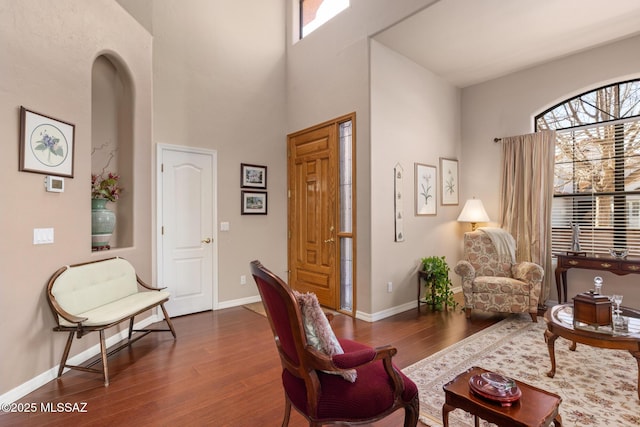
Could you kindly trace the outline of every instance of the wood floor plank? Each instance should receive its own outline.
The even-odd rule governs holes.
[[[58,380],[51,381],[18,401],[35,404],[39,410],[34,413],[0,413],[0,426],[102,426],[127,425],[154,426],[216,426],[227,427],[279,426],[283,422],[284,396],[280,381],[281,368],[267,318],[241,307],[212,311],[172,319],[178,336],[176,342],[169,333],[151,334],[109,358],[110,386],[104,387],[100,375],[70,370]],[[337,336],[355,340],[373,346],[392,344],[399,350],[394,362],[402,369],[502,319],[505,315],[474,312],[472,320],[467,320],[459,309],[454,312],[431,312],[423,306],[420,313],[415,309],[372,323],[356,320],[344,315],[337,315],[331,323]],[[42,412],[40,407],[57,409],[57,403],[86,404],[86,413],[70,412]],[[402,424],[404,413],[399,411],[371,426],[394,427]],[[307,426],[305,419],[293,409],[290,422],[290,427]]]

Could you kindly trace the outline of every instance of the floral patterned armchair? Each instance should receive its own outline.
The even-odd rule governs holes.
[[[464,260],[459,261],[453,270],[461,276],[466,316],[470,317],[472,309],[496,312],[521,313],[529,313],[533,321],[537,321],[538,304],[544,272],[543,267],[531,262],[513,263],[500,257],[491,237],[481,230],[464,233]]]

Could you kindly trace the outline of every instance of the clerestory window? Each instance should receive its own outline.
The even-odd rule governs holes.
[[[565,101],[536,116],[535,121],[536,130],[556,130],[554,195],[552,209],[552,253],[562,253],[575,250],[572,239],[572,226],[578,226],[580,251],[590,253],[609,253],[609,249],[627,249],[630,255],[640,255],[640,80],[631,80],[610,85],[587,92]]]
[[[349,7],[350,0],[300,0],[300,5],[299,9],[300,13],[300,40],[312,32],[344,10]]]

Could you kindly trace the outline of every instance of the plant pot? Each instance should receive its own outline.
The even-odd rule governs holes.
[[[92,249],[97,250],[110,249],[109,242],[116,224],[116,214],[105,207],[109,199],[91,199],[91,206],[92,230]]]

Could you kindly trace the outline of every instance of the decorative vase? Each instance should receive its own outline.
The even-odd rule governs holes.
[[[116,217],[115,213],[105,207],[109,199],[91,199],[92,229],[92,250],[110,249],[109,242],[116,224]]]

